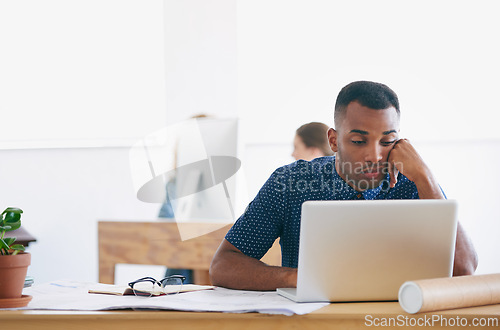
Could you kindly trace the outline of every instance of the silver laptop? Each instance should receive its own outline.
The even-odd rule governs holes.
[[[297,288],[281,288],[276,291],[280,294],[297,302],[374,301],[397,300],[399,288],[405,281],[439,277],[448,277],[452,275],[457,225],[456,213],[458,204],[452,200],[385,200],[381,201],[305,201],[302,206],[299,251]]]

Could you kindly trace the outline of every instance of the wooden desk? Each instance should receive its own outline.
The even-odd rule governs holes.
[[[397,301],[387,303],[350,303],[332,304],[310,314],[289,316],[251,313],[240,314],[222,313],[209,313],[158,311],[71,312],[43,311],[0,311],[0,323],[3,329],[29,330],[38,329],[56,330],[61,329],[104,329],[108,330],[169,329],[179,330],[190,329],[216,330],[231,329],[256,329],[260,330],[271,329],[275,330],[284,329],[364,329],[371,328],[404,329],[421,328],[417,326],[410,326],[419,322],[424,322],[426,317],[430,321],[434,315],[437,320],[433,327],[444,329],[459,329],[465,326],[450,325],[452,319],[456,322],[467,322],[466,327],[474,329],[474,321],[488,322],[485,327],[476,327],[483,329],[500,329],[500,305],[496,305],[424,314],[411,315],[404,313]],[[381,321],[388,318],[401,319],[407,326],[375,326],[375,320]],[[443,322],[449,322],[448,326]]]
[[[199,284],[210,284],[208,272],[212,258],[231,225],[220,228],[220,224],[194,223],[178,223],[159,220],[155,222],[133,222],[99,221],[98,226],[99,268],[99,282],[114,284],[115,265],[119,263],[134,264],[163,265],[171,268],[194,269],[194,283]],[[282,260],[278,240],[262,260],[271,265],[280,265]],[[198,237],[183,241],[180,238],[178,226],[182,226],[183,233],[188,232]],[[218,229],[210,232],[210,229]]]

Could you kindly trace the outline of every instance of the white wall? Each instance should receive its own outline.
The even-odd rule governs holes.
[[[251,127],[260,127],[259,134],[248,134],[247,141],[256,143],[285,142],[289,139],[290,126],[297,127],[313,118],[319,121],[332,122],[331,114],[338,91],[347,83],[357,80],[372,80],[386,83],[398,93],[402,110],[402,128],[411,137],[428,140],[487,139],[500,139],[500,134],[491,115],[499,111],[499,105],[491,101],[491,96],[497,93],[500,70],[500,48],[495,41],[500,24],[497,18],[498,1],[484,0],[479,2],[444,0],[439,1],[425,0],[414,1],[382,0],[333,1],[325,0],[255,0],[238,2],[238,111]]]
[[[186,119],[191,116],[202,113],[219,117],[235,117],[237,113],[237,20],[236,11],[237,1],[231,0],[165,0],[165,62],[167,123],[170,125]]]
[[[166,125],[164,54],[164,4],[162,0],[141,1],[137,0],[79,0],[69,1],[53,0],[39,1],[0,1],[0,115],[3,126],[0,130],[0,187],[0,207],[15,206],[24,209],[23,226],[39,240],[28,248],[34,254],[29,272],[39,282],[62,278],[97,281],[97,219],[155,219],[160,206],[141,203],[136,199],[129,170],[128,147],[146,134]]]
[[[165,98],[164,53],[163,0],[140,1],[136,0],[69,0],[26,1],[0,1],[0,108],[2,122],[10,122],[0,130],[0,148],[104,146],[117,146],[129,145],[152,130],[160,128],[165,124]]]
[[[157,219],[158,205],[142,203],[136,199],[129,168],[128,148],[81,148],[79,149],[49,149],[5,150],[0,151],[0,180],[1,184],[0,197],[2,207],[15,206],[23,209],[23,227],[37,238],[37,242],[30,245],[28,249],[32,254],[32,263],[28,271],[38,283],[61,278],[89,281],[97,281],[98,267],[97,260],[97,219],[152,220]]]
[[[477,273],[489,273],[500,272],[500,244],[498,237],[500,230],[500,214],[499,210],[500,192],[498,188],[500,181],[500,174],[497,170],[500,166],[500,140],[465,140],[464,141],[442,142],[416,142],[415,145],[422,156],[433,170],[448,198],[457,200],[459,204],[459,220],[469,234],[476,248],[479,258]]]

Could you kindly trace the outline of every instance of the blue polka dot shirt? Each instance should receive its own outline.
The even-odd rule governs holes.
[[[315,158],[311,162],[300,160],[277,169],[270,177],[250,204],[226,235],[225,239],[248,256],[259,259],[263,257],[279,236],[282,256],[282,266],[297,268],[298,262],[299,239],[302,202],[310,200],[354,200],[358,199],[373,200],[396,199],[418,199],[418,192],[415,184],[400,173],[395,188],[389,188],[389,176],[376,188],[358,192],[346,183],[338,174],[335,169],[335,156]]]

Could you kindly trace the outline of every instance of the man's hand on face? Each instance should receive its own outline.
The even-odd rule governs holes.
[[[398,173],[400,172],[413,182],[417,182],[423,176],[428,177],[429,172],[427,167],[423,160],[415,149],[407,139],[399,139],[394,145],[392,150],[390,152],[388,157],[390,180],[390,187],[392,188],[396,185]]]

